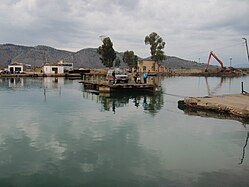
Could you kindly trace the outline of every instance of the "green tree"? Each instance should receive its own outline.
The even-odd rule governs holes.
[[[163,51],[165,44],[165,42],[163,40],[157,33],[153,32],[152,33],[145,37],[145,44],[148,45],[148,43],[151,47],[150,48],[151,52],[151,56],[152,60],[155,60],[156,62],[160,62],[164,60],[165,58],[164,51]]]
[[[128,49],[125,53],[124,51],[123,60],[130,68],[135,67],[136,69],[137,65],[138,57],[135,55],[133,51],[128,51]]]
[[[114,66],[117,67],[119,67],[121,63],[121,60],[118,58],[116,58],[114,62]]]
[[[103,39],[103,43],[101,47],[100,45],[97,50],[97,51],[100,56],[100,60],[102,61],[103,65],[110,68],[111,67],[113,67],[113,63],[116,57],[116,53],[114,49],[113,48],[113,44],[110,38],[108,37],[107,37]]]

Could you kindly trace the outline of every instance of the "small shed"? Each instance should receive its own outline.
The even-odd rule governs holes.
[[[43,72],[46,74],[63,74],[64,72],[64,66],[61,66],[57,64],[45,64],[43,67]]]
[[[8,71],[11,73],[20,73],[24,72],[24,64],[16,62],[14,62],[9,65],[8,66]]]

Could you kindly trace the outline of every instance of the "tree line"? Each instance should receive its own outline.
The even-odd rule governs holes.
[[[113,44],[110,38],[108,37],[104,37],[102,41],[103,43],[102,45],[98,47],[97,51],[100,56],[100,59],[103,65],[109,68],[113,67],[119,67],[121,62],[121,60],[116,56],[116,52],[113,48]],[[150,49],[151,59],[157,62],[162,62],[165,58],[164,52],[163,50],[165,46],[165,42],[163,40],[157,33],[153,32],[148,35],[144,38],[145,45],[150,45]],[[138,56],[132,51],[128,50],[124,52],[123,58],[122,60],[131,68],[136,68],[137,66]]]

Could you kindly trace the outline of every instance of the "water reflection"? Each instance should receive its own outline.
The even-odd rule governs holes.
[[[245,140],[245,145],[243,147],[242,151],[242,155],[241,160],[239,164],[242,164],[244,160],[245,156],[245,152],[248,142],[249,136],[249,132],[247,132],[247,136]]]
[[[83,91],[83,98],[94,100],[99,103],[102,104],[104,111],[108,111],[112,110],[115,115],[116,110],[121,107],[125,107],[128,103],[133,103],[136,108],[143,107],[144,110],[149,112],[149,113],[154,115],[160,111],[164,104],[164,99],[162,91],[161,91],[154,93],[146,93],[148,94],[142,93],[132,93],[128,92],[124,93],[117,93],[97,94]]]
[[[49,102],[44,103],[39,97],[43,98],[44,84],[43,79],[23,80],[25,89],[34,85],[33,89],[26,92],[13,90],[9,93],[8,83],[6,89],[0,88],[7,91],[1,92],[1,105],[6,107],[1,107],[0,138],[0,186],[146,186],[169,186],[173,187],[188,186],[248,186],[249,182],[248,174],[247,143],[246,133],[240,133],[244,129],[231,120],[217,120],[188,116],[170,112],[176,105],[178,98],[159,93],[152,95],[139,94],[111,95],[98,95],[82,91],[78,82],[67,85],[69,81],[65,79],[61,84],[52,78],[47,85],[47,95]],[[168,92],[180,95],[186,94],[185,86],[194,93],[193,81],[185,78],[180,81],[173,79],[167,81]],[[60,85],[62,89],[62,95],[58,95]],[[206,92],[204,81],[201,90]],[[124,115],[120,111],[132,111]],[[237,165],[241,158],[243,164]],[[146,114],[157,114],[152,117]],[[17,103],[20,99],[23,102]]]
[[[249,120],[244,118],[241,118],[237,116],[231,115],[233,114],[223,113],[222,112],[218,113],[213,111],[207,110],[201,110],[194,108],[183,107],[183,109],[179,104],[178,107],[179,109],[184,111],[185,114],[192,116],[198,116],[208,118],[225,119],[232,120],[236,120],[242,122],[242,124],[249,124]]]
[[[168,177],[174,174],[170,171],[166,170],[162,165],[160,159],[157,154],[143,148],[139,143],[139,129],[134,125],[127,125],[122,128],[112,130],[112,124],[105,123],[98,127],[96,125],[88,123],[81,124],[78,130],[73,129],[72,124],[65,123],[59,126],[51,124],[38,126],[40,132],[35,141],[24,131],[13,128],[9,131],[15,130],[15,136],[11,136],[11,132],[1,133],[2,143],[0,149],[0,186],[100,186],[129,186],[156,186],[159,184],[178,186],[182,181],[173,180]],[[95,133],[101,130],[106,134],[101,140],[95,137]],[[157,171],[163,172],[162,177],[157,178]],[[156,176],[156,177],[147,177],[149,176]]]
[[[208,82],[208,77],[205,77],[206,87],[207,85],[208,96],[211,96],[217,93],[217,90],[221,88],[224,81],[224,77],[220,77],[220,81],[215,87],[211,89]]]
[[[20,88],[24,87],[25,83],[26,85],[26,80],[24,78],[16,77],[14,78],[1,78],[0,81],[0,88],[10,88],[14,89],[16,88]]]
[[[60,88],[64,85],[67,84],[71,84],[73,80],[62,78],[64,77],[49,77],[39,78],[35,78],[11,77],[3,77],[5,78],[0,78],[0,88],[8,88],[12,89],[19,88],[38,88],[55,89]]]

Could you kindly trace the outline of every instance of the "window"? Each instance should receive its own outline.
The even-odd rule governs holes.
[[[155,64],[153,64],[151,68],[152,71],[155,71]]]
[[[21,67],[15,67],[15,72],[21,72]]]

